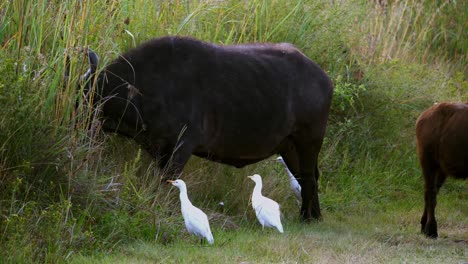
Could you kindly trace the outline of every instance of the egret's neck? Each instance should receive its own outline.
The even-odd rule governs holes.
[[[253,191],[253,196],[262,196],[261,189],[262,191],[262,183],[260,182],[256,182],[256,184]]]
[[[185,205],[191,205],[191,203],[188,197],[187,193],[187,189],[183,187],[180,190],[180,195],[179,195],[181,203],[182,208]]]
[[[287,168],[287,166],[284,160],[279,160],[279,162]]]
[[[290,180],[294,180],[296,179],[292,173],[289,169],[285,162],[283,161],[285,160],[280,160],[280,161],[284,166],[284,168],[288,175],[290,179]]]

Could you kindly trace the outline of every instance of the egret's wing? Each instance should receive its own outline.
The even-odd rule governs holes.
[[[264,199],[261,200],[255,210],[256,212],[257,218],[262,219],[261,223],[262,222],[267,226],[276,226],[279,222],[280,224],[280,213],[279,204],[269,198],[263,197]]]
[[[207,216],[203,211],[196,207],[192,207],[190,211],[190,215],[187,220],[186,223],[187,229],[192,233],[198,235],[196,236],[205,237],[211,235],[211,232]]]

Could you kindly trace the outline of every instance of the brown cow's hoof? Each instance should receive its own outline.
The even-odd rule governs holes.
[[[436,239],[438,236],[437,227],[433,225],[426,225],[426,227],[423,232],[428,238]]]
[[[436,231],[436,233],[425,233],[427,232],[423,233],[427,236],[426,237],[433,239],[437,239],[438,235]]]
[[[437,233],[435,234],[425,234],[427,238],[433,239],[437,239],[438,238],[438,234]]]

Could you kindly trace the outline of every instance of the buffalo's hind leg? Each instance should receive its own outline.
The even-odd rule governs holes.
[[[318,156],[322,143],[322,139],[307,140],[297,140],[295,144],[299,161],[300,172],[300,176],[298,180],[302,189],[301,193],[302,195],[302,200],[301,215],[304,221],[317,220],[321,219],[321,214],[318,193]]]
[[[293,142],[292,141],[288,141],[286,146],[280,153],[280,154],[284,160],[287,166],[287,167],[295,177],[299,180],[298,178],[300,175],[300,170],[298,154]]]
[[[299,160],[297,152],[295,147],[293,143],[291,142],[287,148],[280,153],[283,158],[286,165],[289,170],[294,176],[298,181],[300,185],[300,171]],[[301,206],[300,205],[299,201],[297,201],[299,206]],[[301,193],[302,191],[302,185],[301,187]]]

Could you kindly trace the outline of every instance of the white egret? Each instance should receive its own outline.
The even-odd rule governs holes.
[[[281,223],[280,214],[280,208],[278,203],[269,198],[263,196],[261,192],[262,188],[262,180],[260,175],[256,174],[252,176],[247,176],[254,181],[256,185],[255,185],[252,196],[252,206],[255,211],[257,219],[263,227],[276,227],[280,233],[283,233],[283,227]]]
[[[206,214],[198,208],[192,205],[188,197],[187,193],[187,189],[186,185],[184,181],[180,179],[173,181],[168,179],[168,182],[180,189],[180,194],[181,210],[185,223],[188,232],[195,235],[203,240],[205,237],[209,244],[214,244],[214,239],[210,229],[209,222]]]
[[[296,198],[296,201],[299,206],[302,200],[301,191],[301,187],[299,183],[295,177],[291,172],[286,164],[284,160],[280,155],[276,160],[282,164],[283,165],[284,165],[286,171],[289,177],[290,181],[290,186]]]

